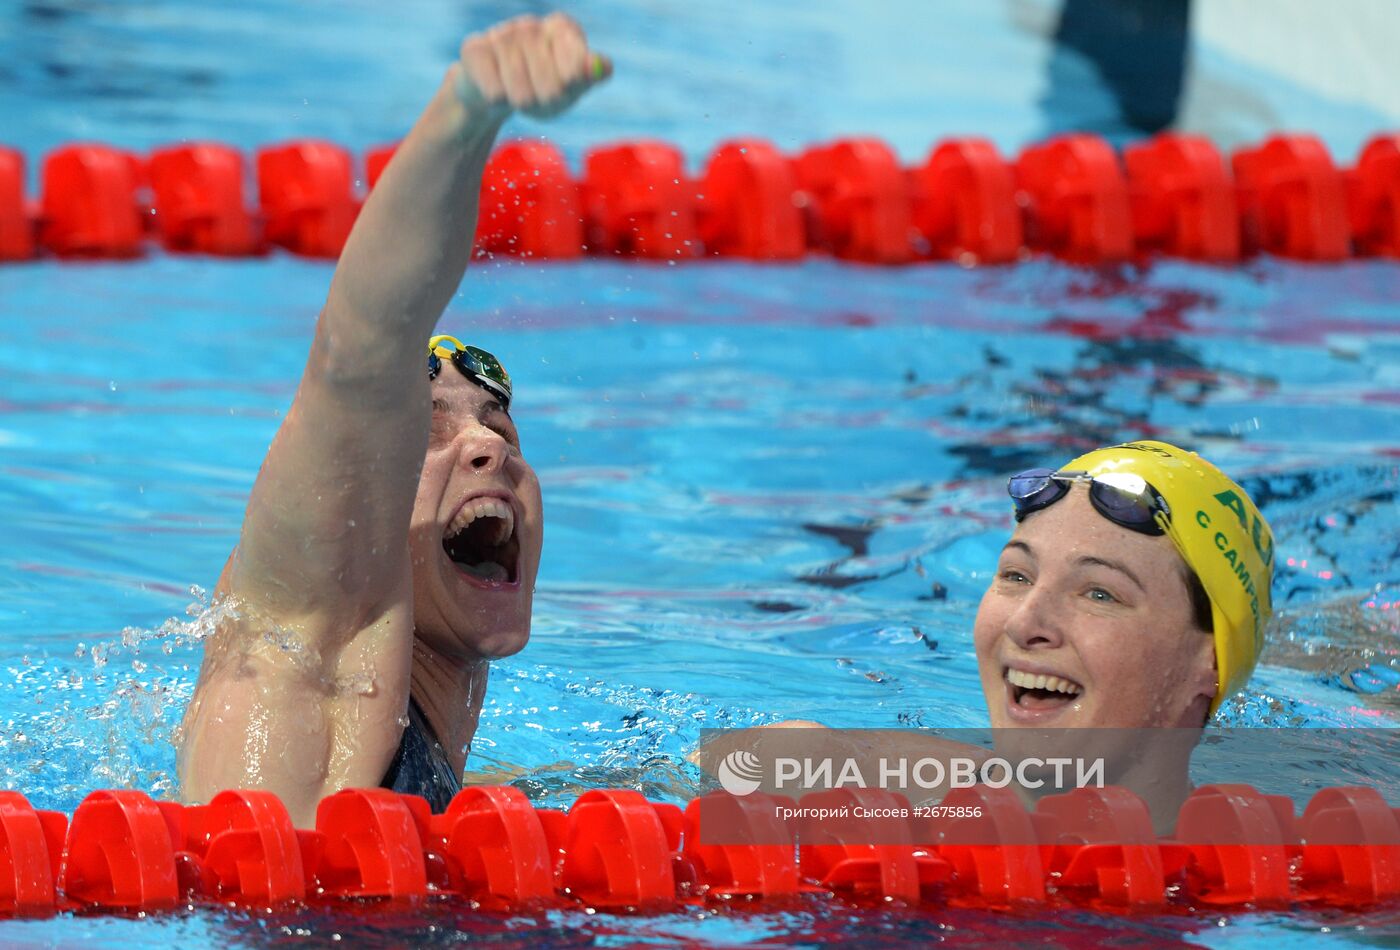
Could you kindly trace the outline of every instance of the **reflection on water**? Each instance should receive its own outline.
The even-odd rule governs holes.
[[[432,901],[406,905],[372,901],[357,905],[273,911],[210,908],[140,919],[98,917],[67,921],[91,940],[135,948],[165,948],[195,943],[234,947],[329,945],[361,947],[432,947],[474,942],[502,948],[583,947],[603,945],[768,946],[812,946],[838,942],[869,946],[904,946],[956,940],[972,946],[999,947],[1051,942],[1058,945],[1188,947],[1257,941],[1261,930],[1289,934],[1299,946],[1319,934],[1344,935],[1363,945],[1389,946],[1400,936],[1400,913],[1392,909],[1357,911],[1321,908],[1282,913],[1221,913],[1203,908],[1197,914],[1113,915],[1068,908],[994,912],[951,907],[931,912],[895,907],[849,907],[820,895],[810,895],[782,908],[729,905],[640,917],[573,910],[511,915],[483,913],[464,903]],[[15,946],[41,946],[56,924],[48,921],[6,922],[6,938]]]

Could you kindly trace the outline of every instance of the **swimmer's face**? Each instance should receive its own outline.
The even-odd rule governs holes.
[[[529,635],[534,588],[542,543],[542,499],[537,475],[522,455],[516,425],[491,394],[449,367],[432,382],[433,413],[429,442],[415,500],[410,536],[414,592],[414,618],[418,634],[436,651],[450,657],[500,657],[522,649]]]
[[[1137,533],[1113,524],[1094,509],[1082,484],[1057,503],[1026,517],[1002,551],[993,580],[981,602],[973,631],[981,678],[993,727],[1146,727],[1201,726],[1216,688],[1213,637],[1196,626],[1181,559],[1168,538]],[[1041,675],[1058,678],[1044,683],[1064,690],[1027,689],[1014,682]]]

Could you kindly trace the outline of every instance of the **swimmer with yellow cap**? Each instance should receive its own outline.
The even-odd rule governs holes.
[[[1056,469],[1031,469],[1008,480],[1018,527],[1001,552],[994,577],[980,603],[973,632],[980,673],[998,751],[1020,757],[1063,753],[1106,761],[1105,783],[1131,788],[1147,802],[1160,833],[1167,832],[1190,789],[1189,758],[1207,720],[1246,683],[1257,662],[1271,611],[1270,588],[1274,547],[1270,528],[1244,489],[1199,456],[1163,442],[1140,441],[1094,450]]]
[[[1268,524],[1244,489],[1200,456],[1160,441],[1137,441],[1091,451],[1056,469],[1031,469],[1008,480],[1018,526],[1000,554],[996,572],[980,603],[974,627],[974,642],[997,754],[1012,761],[1100,763],[1099,782],[1129,788],[1147,803],[1157,834],[1170,834],[1181,804],[1190,793],[1189,758],[1209,717],[1245,685],[1258,660],[1271,611],[1270,590],[1274,545]],[[869,758],[984,756],[986,749],[945,737],[891,732],[861,739],[859,753]],[[693,759],[713,771],[724,753],[759,747],[766,730],[742,730],[707,743]],[[1012,786],[1026,801],[1061,791],[1072,776],[1052,779],[1038,775]],[[787,720],[777,727],[823,727],[814,721]]]
[[[1268,524],[1243,488],[1198,455],[1160,441],[1140,441],[1094,450],[1057,469],[1033,469],[1012,477],[1007,485],[1015,505],[1016,531],[1001,551],[994,578],[982,598],[974,626],[974,641],[997,754],[1012,761],[1100,763],[1099,782],[1129,788],[1146,802],[1157,834],[1170,834],[1181,804],[1190,793],[1189,758],[1208,718],[1245,685],[1257,662],[1271,611],[1270,590],[1274,545]],[[858,753],[869,760],[985,756],[986,749],[943,736],[889,732],[860,738]],[[714,772],[723,756],[739,749],[758,749],[771,733],[766,728],[736,731],[708,742],[692,759]],[[1062,781],[1036,775],[1033,781],[1012,786],[1026,801],[1065,790]],[[822,729],[820,722],[790,719],[775,726]]]
[[[1002,552],[995,577],[980,606],[974,634],[993,726],[1199,726],[1248,680],[1259,656],[1269,615],[1273,544],[1269,526],[1244,490],[1200,456],[1162,442],[1140,441],[1092,451],[1055,470],[1033,469],[1010,478],[1009,490],[1016,507],[1017,530]]]

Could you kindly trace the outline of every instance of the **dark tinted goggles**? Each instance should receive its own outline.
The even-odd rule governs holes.
[[[1008,491],[1015,506],[1015,518],[1018,523],[1029,514],[1047,507],[1064,497],[1076,481],[1088,483],[1091,504],[1108,520],[1127,529],[1150,535],[1164,535],[1170,516],[1170,508],[1164,497],[1141,476],[1128,472],[1111,472],[1092,477],[1084,472],[1035,468],[1009,478]]]
[[[503,409],[508,410],[512,396],[512,386],[510,376],[496,357],[487,351],[473,346],[466,345],[454,337],[447,335],[440,335],[430,338],[428,346],[428,374],[430,380],[435,379],[441,371],[443,359],[449,360],[467,378],[486,389],[498,398]]]

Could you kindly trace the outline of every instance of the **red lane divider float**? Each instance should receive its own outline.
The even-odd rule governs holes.
[[[696,193],[697,228],[703,245],[710,254],[759,260],[794,260],[806,253],[806,228],[800,204],[805,204],[805,196],[799,196],[796,175],[791,163],[770,143],[755,138],[722,144],[712,156]]]
[[[417,897],[429,892],[425,848],[429,835],[430,814],[425,800],[412,796],[402,796],[381,788],[345,790],[323,800],[317,809],[316,827],[325,837],[321,858],[315,872],[321,893],[328,897]]]
[[[1277,135],[1257,147],[1238,150],[1232,158],[1240,195],[1244,241],[1248,248],[1306,260],[1335,261],[1350,255],[1350,233],[1343,177],[1320,141],[1311,135]]]
[[[677,806],[651,803],[638,793],[630,790],[595,790],[583,794],[569,811],[560,882],[564,891],[590,906],[612,909],[629,907],[651,909],[668,907],[676,900],[674,857],[680,850],[683,816]]]
[[[169,910],[178,905],[181,896],[174,835],[160,806],[140,791],[94,791],[79,805],[69,826],[59,886],[66,899],[76,906],[104,910]]]
[[[1291,867],[1299,849],[1292,802],[1280,796],[1264,796],[1248,785],[1211,785],[1198,788],[1180,811],[1175,832],[1176,844],[1164,849],[1164,856],[1175,871],[1184,873],[1183,889],[1199,903],[1226,906],[1246,904],[1269,906],[1287,903],[1291,893]]]
[[[1059,137],[1024,150],[1016,165],[1016,177],[1036,226],[1030,231],[1031,246],[1077,262],[1114,262],[1128,259],[1134,251],[1126,180],[1115,153],[1105,140],[1089,135],[1077,134]]]
[[[588,241],[595,253],[671,261],[698,256],[701,250],[696,226],[693,190],[686,180],[681,152],[673,146],[660,142],[641,142],[594,150],[585,157],[586,178],[582,186],[588,224]]]
[[[1400,812],[1390,807],[1373,788],[1330,788],[1318,792],[1309,803],[1301,821],[1303,896],[1308,899],[1347,904],[1363,904],[1400,897]]]
[[[167,819],[171,821],[183,849],[180,855],[190,868],[186,893],[194,892],[218,898],[267,905],[306,898],[307,869],[316,867],[325,842],[321,833],[295,830],[284,808],[276,797],[264,791],[221,791],[208,805],[166,810]]]
[[[520,790],[508,787],[468,787],[442,815],[431,815],[424,800],[379,789],[347,789],[321,801],[313,829],[296,829],[278,798],[262,790],[224,791],[198,807],[154,801],[140,791],[93,791],[71,816],[33,809],[20,793],[0,791],[0,916],[35,917],[61,912],[157,912],[200,901],[259,907],[355,900],[462,900],[493,913],[578,905],[615,912],[651,912],[716,902],[789,902],[806,895],[877,905],[1000,907],[1054,903],[1109,911],[1322,905],[1364,908],[1400,901],[1400,813],[1371,788],[1321,789],[1298,817],[1290,800],[1236,784],[1198,788],[1182,806],[1172,837],[1157,837],[1145,803],[1122,788],[1086,788],[1044,798],[1029,813],[1009,788],[956,788],[943,799],[939,815],[911,808],[904,796],[876,789],[837,789],[793,799],[715,792],[678,809],[627,790],[588,791],[566,812],[533,808]]]
[[[1057,875],[1056,885],[1061,891],[1076,892],[1099,906],[1147,908],[1165,903],[1165,865],[1147,806],[1139,799],[1122,788],[1080,789],[1067,794],[1048,797],[1037,803],[1036,817],[1040,819],[1041,836],[1054,842],[1049,861],[1050,873]]]
[[[42,916],[53,912],[57,905],[57,877],[62,863],[68,823],[66,816],[56,812],[33,810],[19,792],[0,791],[0,833],[3,837],[4,873],[0,873],[0,907],[18,916]]]
[[[480,252],[546,259],[568,259],[581,257],[585,246],[584,220],[579,189],[571,178],[563,155],[556,147],[542,142],[517,142],[504,145],[495,152],[486,166],[481,193],[476,246]]]
[[[359,205],[352,189],[352,158],[349,151],[331,143],[315,141],[300,141],[259,151],[256,162],[259,191],[266,241],[300,254],[316,257],[337,257],[353,225]]]
[[[1028,902],[1043,902],[1046,898],[1045,881],[1048,874],[1034,816],[1027,813],[1013,792],[1006,788],[975,787],[952,790],[943,801],[944,805],[967,810],[973,816],[949,823],[946,828],[931,827],[924,836],[938,841],[937,854],[953,866],[953,894],[958,903],[980,906],[999,906]]]
[[[1016,198],[1015,174],[989,141],[973,138],[946,142],[933,149],[924,165],[911,172],[914,226],[928,246],[929,256],[935,259],[954,259],[966,264],[995,264],[1016,261],[1024,245],[1023,215]]]
[[[1183,135],[1161,137],[1126,148],[1124,157],[1128,177],[1134,238],[1139,250],[1153,250],[1173,256],[1206,261],[1233,262],[1240,257],[1240,223],[1235,188],[1223,158],[1210,142],[1200,137]]]
[[[23,156],[17,150],[0,148],[0,260],[22,260],[33,256],[35,249],[33,229],[31,225],[32,215],[26,205],[24,190],[25,177]]]
[[[920,166],[905,169],[889,146],[873,138],[835,140],[789,156],[759,138],[723,142],[692,177],[679,150],[664,142],[640,141],[594,149],[584,156],[582,178],[574,178],[560,150],[544,141],[506,142],[487,162],[480,197],[475,252],[537,259],[573,259],[585,254],[673,262],[709,256],[785,262],[812,253],[883,265],[951,259],[966,265],[1008,263],[1041,252],[1084,264],[1118,263],[1156,254],[1227,264],[1258,252],[1323,263],[1356,256],[1400,257],[1400,133],[1374,137],[1350,169],[1339,169],[1315,136],[1281,134],[1227,156],[1198,136],[1166,134],[1129,146],[1120,157],[1101,137],[1074,133],[1031,145],[1006,159],[985,139],[967,138],[941,142]],[[352,154],[333,143],[305,140],[260,149],[252,164],[257,186],[245,188],[245,158],[229,146],[205,143],[158,149],[147,158],[96,143],[65,146],[43,157],[39,200],[26,199],[23,155],[0,146],[0,261],[28,259],[41,252],[67,257],[139,257],[152,235],[169,251],[246,257],[276,245],[303,256],[338,257],[363,201]],[[393,145],[366,154],[363,179],[372,190],[392,158]],[[244,193],[256,194],[257,208],[248,208]]]
[[[59,256],[122,258],[139,256],[142,252],[144,225],[137,192],[143,183],[143,163],[135,154],[99,145],[75,145],[59,149],[47,155],[42,168],[43,187],[38,242]]]
[[[1347,175],[1350,221],[1355,246],[1359,254],[1400,257],[1400,134],[1375,137],[1363,150],[1353,171]]]
[[[867,138],[843,140],[807,150],[794,161],[798,187],[808,196],[804,204],[809,213],[809,245],[845,259],[879,264],[902,264],[914,256],[909,234],[912,226],[908,183],[893,151],[881,141]]]
[[[702,797],[689,803],[684,814],[683,844],[685,865],[682,877],[692,891],[702,889],[714,899],[789,899],[803,892],[821,890],[802,883],[797,864],[796,838],[792,827],[781,818],[778,808],[796,809],[795,800],[754,793],[743,797],[722,794]],[[705,826],[734,829],[733,840],[722,843],[706,842],[701,830]]]
[[[821,887],[859,901],[918,903],[922,895],[951,878],[954,870],[951,862],[914,845],[916,825],[899,815],[910,810],[905,797],[881,789],[837,789],[803,797],[802,807],[842,813],[834,819],[799,820],[795,829],[799,843],[799,863],[803,875]]]
[[[443,859],[450,864],[453,887],[461,895],[491,908],[519,908],[545,904],[553,900],[562,868],[558,812],[535,811],[521,791],[510,787],[478,787],[466,789],[456,796],[444,815],[434,818],[434,840]]]
[[[149,164],[150,184],[158,234],[164,247],[173,252],[191,252],[227,256],[247,256],[262,252],[265,247],[253,216],[246,210],[243,192],[244,162],[238,150],[218,144],[199,144],[160,149],[152,153]]]

